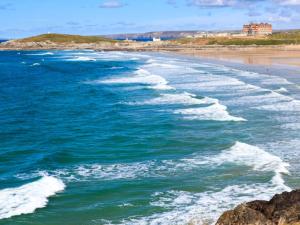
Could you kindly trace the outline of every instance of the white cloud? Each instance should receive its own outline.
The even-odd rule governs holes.
[[[120,8],[125,6],[126,5],[118,0],[106,0],[102,3],[101,3],[99,7],[102,8]]]
[[[279,4],[284,5],[300,5],[300,0],[276,0]]]
[[[252,5],[258,3],[267,2],[271,2],[284,6],[293,6],[300,5],[300,0],[186,0],[188,4],[188,5],[192,6],[203,7],[215,7],[234,6],[242,5],[247,6]],[[174,0],[170,0],[172,1]]]
[[[229,6],[233,5],[237,2],[234,0],[188,0],[188,5],[194,6],[205,7],[214,7]]]
[[[272,16],[267,19],[271,22],[286,22],[284,23],[289,22],[291,22],[291,18],[290,17],[278,16],[274,16],[276,17]]]

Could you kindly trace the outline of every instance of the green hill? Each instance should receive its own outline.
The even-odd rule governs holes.
[[[197,38],[186,38],[175,40],[175,42],[183,44],[188,44],[188,43],[192,44],[207,45],[283,45],[296,44],[300,44],[300,31],[294,30],[296,31],[277,32],[271,35],[266,36],[262,37],[219,37]]]
[[[117,41],[111,39],[97,36],[85,36],[77,35],[57,34],[43,34],[37,36],[26,38],[18,40],[20,42],[44,42],[49,41],[55,43],[71,43],[69,42],[78,43],[91,43],[108,42],[112,43]]]
[[[300,30],[297,30],[293,31],[281,32],[277,32],[273,34],[272,34],[270,38],[272,39],[279,40],[283,40],[287,41],[294,42],[297,44],[300,44]]]

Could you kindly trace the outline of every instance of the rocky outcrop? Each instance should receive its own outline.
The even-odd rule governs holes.
[[[235,209],[225,212],[218,220],[216,225],[300,225],[300,190],[296,190],[291,192],[285,192],[281,194],[276,195],[269,201],[255,201],[239,205]]]
[[[72,42],[62,43],[57,43],[49,41],[37,42],[23,42],[16,40],[12,40],[10,41],[4,42],[0,44],[0,49],[17,50],[37,50],[58,49],[96,49],[109,48],[113,48],[115,47],[119,44],[117,43],[104,42],[98,43],[76,43]]]

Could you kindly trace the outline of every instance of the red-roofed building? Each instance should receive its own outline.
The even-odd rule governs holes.
[[[263,35],[267,35],[272,34],[272,25],[267,23],[249,23],[251,24],[244,25],[243,28],[243,33],[244,33],[250,36]]]

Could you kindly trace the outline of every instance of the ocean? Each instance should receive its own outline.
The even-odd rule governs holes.
[[[82,225],[120,224],[131,225],[158,225],[213,224],[223,212],[243,202],[258,199],[270,199],[274,194],[300,187],[299,145],[300,115],[300,79],[289,79],[281,76],[232,67],[221,63],[166,54],[142,52],[138,53],[79,51],[1,51],[0,56],[0,155],[0,225],[55,225],[59,224]]]
[[[149,37],[140,37],[138,38],[129,38],[129,40],[131,40],[141,42],[152,42],[153,40],[153,38]],[[161,40],[174,40],[177,38],[173,37],[161,37]],[[118,40],[123,41],[127,39],[123,38],[116,38],[116,40]]]

